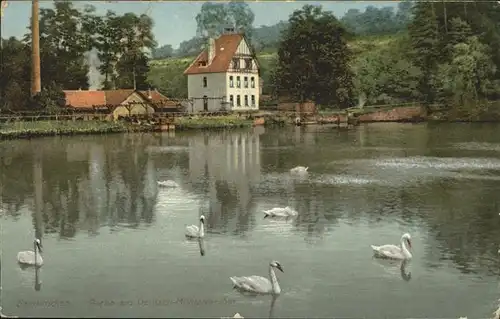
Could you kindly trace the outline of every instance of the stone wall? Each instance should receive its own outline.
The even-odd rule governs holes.
[[[372,122],[411,122],[425,119],[426,115],[425,108],[418,106],[414,106],[410,107],[397,107],[392,109],[386,110],[382,110],[374,112],[361,115],[357,117],[357,120],[362,123],[363,122],[367,123]],[[335,123],[335,124],[347,122],[347,117],[343,114],[336,115],[322,116],[318,118],[318,122],[327,123]]]
[[[303,103],[302,108],[301,107],[300,103],[294,102],[282,102],[280,101],[277,109],[280,111],[294,112],[309,113],[314,113],[316,112],[316,108],[314,102],[307,102]]]
[[[378,111],[371,113],[360,115],[358,118],[359,122],[394,122],[415,121],[425,119],[426,115],[425,108],[420,106],[413,106],[409,107],[398,107],[391,109]]]

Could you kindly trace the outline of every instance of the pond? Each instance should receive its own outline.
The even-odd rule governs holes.
[[[500,291],[499,281],[500,215],[500,126],[492,124],[366,124],[348,131],[319,126],[267,129],[259,127],[250,130],[205,133],[199,132],[60,137],[0,142],[0,195],[2,226],[2,304],[4,315],[56,317],[231,317],[237,312],[248,318],[286,317],[447,318],[487,318],[496,309]],[[282,291],[279,297],[245,295],[233,289],[229,276],[268,275],[271,260],[279,261],[285,272],[276,272]],[[411,233],[413,258],[408,264],[374,258],[370,245],[398,244],[404,232]],[[18,267],[17,252],[32,249],[35,237],[42,239],[44,264],[39,270]],[[185,239],[185,226],[199,223],[199,216],[204,214],[206,234],[202,242]],[[264,218],[264,209],[289,206],[298,211],[298,216],[287,220]],[[296,178],[288,171],[298,165],[310,167],[308,177]],[[159,187],[157,181],[175,180],[179,187]]]

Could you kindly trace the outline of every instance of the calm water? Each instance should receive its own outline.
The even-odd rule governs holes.
[[[2,304],[5,314],[21,316],[180,317],[224,317],[238,312],[245,317],[457,318],[461,316],[480,318],[490,317],[500,295],[499,277],[500,215],[500,126],[484,125],[372,124],[345,131],[316,127],[212,133],[110,135],[99,137],[72,137],[0,142],[0,202],[2,206]],[[233,290],[228,276],[267,275],[269,262],[274,259],[280,261],[285,272],[278,275],[283,292],[275,301],[269,296],[245,296]],[[402,269],[398,263],[373,259],[370,244],[398,243],[403,232],[412,233],[414,259]],[[44,265],[37,274],[34,269],[20,269],[16,260],[17,251],[32,249],[35,234],[42,237]],[[197,223],[200,214],[206,215],[207,235],[202,245],[206,254],[200,255],[200,243],[184,238],[185,225]],[[285,205],[293,206],[300,214],[294,221],[264,220],[262,210]],[[300,180],[290,177],[287,171],[297,165],[309,166],[309,178]],[[156,180],[175,180],[181,186],[176,189],[157,188]]]

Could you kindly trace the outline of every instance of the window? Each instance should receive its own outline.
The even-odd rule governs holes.
[[[236,79],[236,87],[239,88],[241,87],[240,76],[237,76]]]
[[[238,62],[240,62],[239,58],[235,58],[231,61],[233,61],[233,69],[239,69],[240,67],[240,63]]]
[[[256,104],[255,103],[255,95],[251,95],[251,104],[253,108]]]
[[[244,79],[244,88],[248,88],[248,77],[245,76]]]
[[[232,95],[230,95],[229,100],[231,108],[232,107],[234,106],[234,96]]]
[[[208,98],[205,94],[205,96],[203,96],[203,105],[204,111],[208,111]]]
[[[233,76],[230,76],[229,79],[229,87],[232,88],[234,87]]]
[[[245,68],[248,69],[252,69],[252,59],[245,59]]]
[[[206,66],[206,62],[205,61],[201,61],[197,64],[200,66]]]
[[[237,106],[241,106],[241,102],[240,95],[237,95]]]
[[[203,77],[203,87],[206,88],[207,86],[207,77]]]
[[[244,99],[245,106],[246,106],[250,105],[248,103],[248,95],[246,95],[245,94]]]
[[[251,88],[255,88],[255,81],[254,77],[251,77]]]

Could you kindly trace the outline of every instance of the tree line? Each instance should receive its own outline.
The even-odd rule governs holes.
[[[64,96],[61,89],[70,90],[87,89],[91,86],[107,89],[118,88],[148,89],[147,77],[149,70],[149,60],[148,51],[157,46],[152,30],[153,22],[149,16],[130,13],[119,15],[110,10],[103,16],[97,15],[94,6],[87,6],[81,11],[76,9],[70,1],[55,1],[52,9],[41,8],[39,21],[40,37],[40,59],[42,86],[42,92],[33,98],[30,97],[31,68],[31,26],[28,27],[28,31],[22,39],[10,38],[1,40],[2,71],[0,77],[0,109],[18,109],[44,107],[50,109],[64,105]],[[91,74],[96,67],[100,74]]]
[[[249,6],[243,2],[225,3],[204,3],[196,19],[198,26],[196,35],[190,39],[180,43],[179,48],[175,50],[170,43],[152,50],[152,59],[162,59],[174,57],[189,57],[198,54],[200,49],[206,42],[206,36],[213,36],[218,33],[223,25],[234,25],[239,29],[244,30],[256,51],[276,52],[280,41],[282,32],[288,27],[288,21],[280,21],[274,25],[254,27],[253,24],[255,16]],[[377,8],[373,6],[368,6],[363,13],[358,9],[351,9],[339,20],[350,34],[364,36],[394,34],[405,30],[410,20],[411,12],[411,3],[403,0],[396,8],[392,7]],[[239,18],[238,23],[233,23]]]

